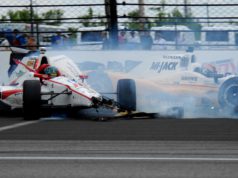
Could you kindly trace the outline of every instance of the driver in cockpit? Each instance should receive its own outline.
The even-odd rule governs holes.
[[[44,79],[45,78],[53,78],[61,75],[60,71],[54,66],[52,66],[48,64],[42,64],[36,71],[36,73],[42,75]]]
[[[207,63],[203,63],[205,64],[200,65],[202,64],[196,64],[193,69],[194,72],[196,72],[200,73],[205,76],[209,78],[214,77],[217,75],[217,71],[215,66],[211,64]]]
[[[218,83],[218,79],[224,77],[224,75],[222,74],[218,74],[218,73],[215,66],[211,64],[207,63],[205,63],[199,66],[194,67],[193,71],[196,72],[197,72],[209,78],[213,78],[215,83]]]
[[[205,76],[210,77],[215,77],[217,75],[217,71],[215,66],[211,64],[208,63],[204,63],[202,66],[202,72]]]

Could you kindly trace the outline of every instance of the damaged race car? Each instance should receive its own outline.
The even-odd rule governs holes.
[[[188,118],[205,117],[233,117],[237,113],[238,103],[238,76],[233,74],[224,74],[217,72],[216,67],[208,63],[198,63],[194,53],[185,53],[183,54],[157,54],[157,59],[145,59],[129,61],[110,61],[104,64],[92,61],[81,62],[79,63],[80,69],[86,73],[89,77],[88,83],[95,89],[99,91],[108,91],[109,87],[114,92],[117,88],[117,81],[124,78],[131,78],[136,82],[137,102],[137,106],[136,110],[139,112],[156,113],[162,117]],[[102,82],[98,82],[100,77]],[[114,67],[111,67],[112,62]],[[94,69],[89,67],[94,67]]]
[[[74,114],[79,110],[86,108],[95,108],[106,107],[118,111],[124,111],[122,110],[132,111],[136,109],[135,85],[133,80],[129,79],[123,79],[118,81],[117,102],[104,96],[90,87],[85,80],[87,77],[79,69],[70,58],[63,56],[47,57],[42,49],[41,55],[32,55],[24,57],[21,61],[16,59],[17,67],[10,77],[8,85],[0,86],[0,100],[2,105],[1,109],[6,109],[10,111],[17,109],[23,110],[24,120],[34,120],[39,119],[44,111],[50,111],[55,109],[62,110],[69,114]]]

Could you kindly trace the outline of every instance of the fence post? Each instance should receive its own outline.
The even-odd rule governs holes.
[[[105,7],[106,15],[108,18],[108,26],[109,34],[110,48],[113,49],[117,49],[118,47],[118,29],[117,12],[117,0],[105,0]]]
[[[30,0],[30,14],[31,18],[30,16],[31,20],[31,33],[33,36],[34,32],[34,20],[33,22],[34,18],[33,20],[34,16],[33,18],[34,13],[33,8],[33,2],[34,1]]]
[[[37,20],[36,27],[36,34],[37,48],[41,47],[40,46],[40,39],[39,34],[40,36],[39,31],[39,23]]]

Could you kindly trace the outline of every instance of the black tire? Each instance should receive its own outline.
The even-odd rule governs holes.
[[[232,109],[232,110],[237,108],[238,106],[238,77],[234,77],[229,79],[223,83],[219,90],[218,96],[218,100],[221,107],[223,108]]]
[[[40,81],[36,80],[25,80],[23,84],[23,106],[24,120],[36,120],[40,118],[40,114],[41,96],[41,86]]]
[[[136,109],[136,85],[134,80],[130,79],[120,79],[117,84],[117,101],[119,104],[121,108],[121,109],[129,111],[135,111]]]

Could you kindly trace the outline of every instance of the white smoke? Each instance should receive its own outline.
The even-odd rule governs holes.
[[[104,94],[107,93],[116,93],[116,82],[121,78],[128,78],[136,80],[137,104],[137,110],[140,112],[159,113],[160,116],[165,116],[171,112],[171,108],[184,108],[184,117],[187,118],[238,118],[233,112],[228,109],[225,110],[221,108],[211,100],[205,98],[206,96],[202,97],[196,94],[196,91],[193,96],[184,94],[177,94],[175,90],[173,93],[171,88],[169,92],[159,87],[159,83],[154,82],[150,77],[146,78],[148,70],[143,70],[143,67],[148,67],[142,64],[147,61],[158,61],[159,57],[158,56],[178,53],[178,51],[121,51],[74,51],[49,51],[49,55],[54,55],[63,54],[73,59],[78,64],[80,69],[88,74],[89,76],[88,82],[93,88],[109,97],[116,99],[115,94]],[[210,57],[205,59],[204,56],[209,56],[207,52],[197,52],[200,56],[201,61],[204,62],[206,59],[213,62],[217,59],[222,59],[221,56],[224,56],[224,51],[222,55],[217,54],[220,52],[214,52]],[[138,70],[131,75],[130,70],[133,66],[127,67],[128,62],[136,67],[140,66],[140,70]],[[144,76],[143,80],[139,76]],[[167,80],[166,75],[163,79]],[[179,53],[184,53],[183,51],[179,51]],[[216,94],[213,98],[217,98]],[[219,58],[215,57],[219,55]],[[227,54],[232,55],[227,52]]]
[[[0,84],[3,85],[7,84],[8,82],[8,76],[7,72],[9,67],[10,67],[9,63],[10,55],[10,51],[1,51],[0,54],[1,52],[1,57],[0,72]]]

